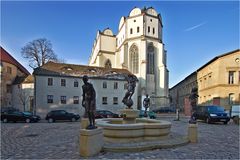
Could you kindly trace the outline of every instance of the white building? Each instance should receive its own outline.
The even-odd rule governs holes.
[[[12,102],[12,106],[15,108],[20,110],[21,111],[26,111],[33,112],[34,110],[34,80],[32,75],[29,75],[29,76],[25,78],[26,77],[16,77],[12,85],[12,96],[13,94]]]
[[[109,68],[117,68],[126,69],[130,71],[139,78],[138,98],[138,108],[141,108],[142,100],[143,95],[145,98],[145,94],[149,94],[151,97],[151,109],[154,109],[155,107],[164,106],[168,105],[168,72],[166,60],[166,51],[164,48],[162,37],[162,20],[160,14],[157,13],[156,10],[151,7],[149,8],[143,8],[145,9],[134,8],[127,17],[121,17],[118,28],[118,32],[115,36],[112,31],[108,28],[102,32],[98,31],[92,50],[92,53],[89,60],[89,65]]]
[[[126,92],[126,75],[131,74],[128,70],[122,69],[109,69],[102,67],[95,67],[69,64],[49,62],[44,65],[35,69],[33,75],[34,75],[35,83],[34,98],[35,96],[35,108],[36,114],[44,118],[49,111],[54,110],[63,109],[70,112],[79,114],[83,116],[84,110],[81,104],[82,104],[82,87],[83,83],[82,78],[85,74],[89,76],[89,82],[92,83],[96,92],[96,108],[109,110],[115,113],[118,113],[118,110],[127,107],[121,102]],[[137,96],[135,93],[132,98],[135,103],[137,100]],[[137,109],[136,105],[134,105],[133,108]]]

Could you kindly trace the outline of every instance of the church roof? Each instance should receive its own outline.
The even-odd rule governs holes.
[[[15,66],[21,71],[27,75],[28,75],[30,74],[26,68],[24,67],[14,58],[3,48],[1,47],[0,55],[1,53],[0,60],[2,62],[6,62],[11,64]]]
[[[109,79],[126,80],[127,75],[133,75],[132,73],[125,69],[108,68],[100,67],[89,66],[72,64],[60,63],[53,62],[49,62],[44,65],[35,69],[34,70],[33,75],[52,76],[71,77],[82,77],[85,75],[86,75],[90,78],[105,79]]]

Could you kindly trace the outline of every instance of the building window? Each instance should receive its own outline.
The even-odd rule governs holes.
[[[150,26],[148,26],[148,34],[150,31]]]
[[[125,83],[124,86],[125,91],[128,87],[128,83]]]
[[[154,74],[154,49],[153,44],[151,44],[148,46],[147,61],[147,74]]]
[[[118,89],[118,82],[114,82],[114,89]]]
[[[240,70],[238,74],[239,84],[240,82]]]
[[[53,95],[47,95],[47,103],[53,103]]]
[[[7,67],[7,72],[8,74],[12,74],[12,68],[8,66]]]
[[[152,19],[149,20],[152,22]]]
[[[107,82],[103,82],[103,88],[107,88]]]
[[[61,86],[66,86],[66,79],[61,79]]]
[[[133,33],[133,29],[131,28],[130,30],[130,34],[132,34]]]
[[[138,26],[137,29],[137,33],[139,33],[140,28]]]
[[[229,71],[228,83],[230,84],[234,84],[234,71]]]
[[[105,68],[112,68],[111,61],[108,59],[105,63]]]
[[[48,78],[48,86],[52,86],[53,84],[53,78]]]
[[[61,104],[66,104],[66,96],[61,96]]]
[[[102,97],[102,104],[107,104],[107,97]]]
[[[79,104],[79,96],[74,96],[73,99],[73,104]]]
[[[155,28],[153,28],[153,34],[155,34]]]
[[[78,87],[78,81],[76,79],[74,82],[74,87]]]
[[[139,69],[139,62],[138,47],[136,45],[132,45],[130,49],[130,66],[132,73],[137,74]]]
[[[118,104],[118,97],[113,97],[113,104]]]
[[[133,21],[136,22],[136,20]]]
[[[230,93],[229,96],[229,103],[230,105],[234,104],[234,93]]]
[[[8,84],[6,85],[7,93],[12,93],[12,89],[11,85]]]

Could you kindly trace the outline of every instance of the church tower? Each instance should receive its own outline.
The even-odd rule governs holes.
[[[162,41],[162,22],[161,15],[157,13],[154,8],[150,7],[151,8],[138,9],[140,8],[135,8],[131,11],[127,17],[121,17],[117,34],[115,36],[109,28],[106,29],[102,32],[98,31],[96,39],[92,50],[92,54],[89,61],[89,66],[98,66],[105,67],[122,68],[127,69],[137,76],[139,80],[139,84],[136,92],[138,96],[138,102],[137,102],[139,109],[142,104],[142,101],[147,93],[151,98],[151,110],[159,107],[168,105],[168,73],[166,59],[166,50],[164,49],[164,45]]]

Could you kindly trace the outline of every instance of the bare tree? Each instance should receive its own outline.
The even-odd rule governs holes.
[[[29,95],[26,90],[25,90],[21,88],[19,91],[19,96],[18,94],[20,102],[23,106],[23,111],[26,111],[26,106],[29,100]]]
[[[58,61],[57,55],[54,52],[52,48],[52,45],[50,41],[44,38],[40,38],[32,41],[26,44],[27,45],[23,47],[21,51],[23,57],[29,60],[29,65],[32,69],[33,68],[39,67],[43,65],[49,61]],[[64,60],[59,60],[62,61]]]

